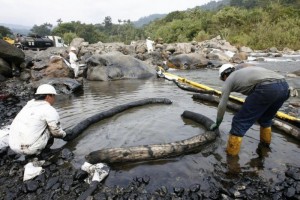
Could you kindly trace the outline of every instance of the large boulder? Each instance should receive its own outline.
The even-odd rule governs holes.
[[[133,57],[128,55],[125,55],[119,52],[113,52],[105,54],[99,55],[101,54],[96,54],[90,57],[87,61],[87,79],[95,81],[103,81],[123,79],[138,78],[147,78],[155,75],[156,71],[144,62]]]
[[[0,58],[2,58],[8,62],[10,63],[14,63],[17,67],[18,66],[23,62],[24,62],[25,55],[23,51],[20,49],[12,45],[1,39],[0,40]]]
[[[1,58],[0,59],[0,74],[6,77],[8,77],[12,75],[12,71],[11,67],[8,62]]]
[[[208,63],[208,59],[204,57],[206,56],[205,55],[197,53],[191,53],[189,54],[185,54],[173,55],[169,57],[167,62],[167,66],[171,68],[184,69],[194,69],[199,68],[206,67]]]
[[[248,59],[248,54],[245,52],[238,52],[237,54],[236,52],[230,60],[231,62],[236,63],[241,63]]]
[[[62,57],[58,56],[53,56],[48,59],[47,64],[43,65],[36,66],[36,65],[31,68],[31,78],[34,80],[39,80],[46,77],[51,78],[67,77],[71,77],[73,76],[73,72],[64,61]]]
[[[65,77],[61,78],[45,78],[33,83],[32,85],[35,89],[42,84],[49,84],[55,87],[57,93],[60,94],[70,94],[80,90],[82,90],[82,84],[76,80],[70,78]]]
[[[24,61],[25,56],[24,52],[20,49],[16,47],[1,39],[0,40],[0,57],[1,61],[0,66],[0,74],[4,77],[12,77],[10,76],[20,74],[18,69],[20,66]]]

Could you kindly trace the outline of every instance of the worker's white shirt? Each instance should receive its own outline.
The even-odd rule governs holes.
[[[61,128],[59,120],[59,116],[57,112],[47,101],[41,100],[35,100],[33,99],[27,103],[14,119],[10,129],[9,138],[9,145],[12,150],[18,153],[25,154],[39,154],[45,147],[51,135],[54,137],[58,137],[63,138],[67,134]]]

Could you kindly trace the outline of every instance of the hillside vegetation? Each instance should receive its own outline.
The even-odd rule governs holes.
[[[281,48],[288,47],[292,49],[300,49],[300,10],[296,7],[282,5],[275,3],[277,4],[270,4],[265,7],[243,8],[245,7],[229,6],[225,7],[217,11],[204,11],[199,8],[197,8],[183,12],[175,12],[168,14],[165,18],[156,21],[150,24],[145,28],[145,32],[154,37],[162,37],[167,42],[187,42],[193,40],[200,41],[220,35],[225,39],[235,45],[240,46],[248,46],[254,49],[263,49],[275,46],[280,49]]]
[[[132,40],[143,40],[149,36],[153,39],[162,38],[164,42],[169,43],[180,42],[201,41],[213,38],[219,35],[234,45],[239,46],[248,46],[254,49],[266,49],[274,46],[280,49],[287,47],[296,50],[300,49],[300,0],[225,0],[221,1],[212,1],[208,4],[184,11],[177,11],[169,13],[164,17],[155,19],[148,24],[141,27],[137,27],[129,20],[118,20],[119,24],[113,24],[111,17],[107,16],[102,23],[96,24],[86,24],[79,21],[66,22],[58,21],[58,25],[53,28],[51,24],[46,23],[39,26],[35,25],[30,31],[42,35],[49,34],[62,36],[67,43],[71,42],[73,38],[80,37],[91,43],[102,42],[123,42],[129,45]]]

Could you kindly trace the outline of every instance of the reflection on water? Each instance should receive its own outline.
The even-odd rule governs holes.
[[[74,165],[78,167],[84,162],[84,156],[90,152],[104,148],[134,146],[138,145],[166,143],[188,138],[204,132],[203,127],[193,122],[181,119],[181,114],[186,110],[197,112],[205,115],[214,120],[216,116],[216,106],[193,101],[192,97],[193,93],[179,89],[176,85],[168,80],[154,78],[145,80],[125,80],[105,82],[84,82],[84,92],[70,96],[59,96],[55,106],[59,112],[64,128],[71,128],[82,120],[95,114],[129,102],[154,97],[168,98],[172,101],[173,105],[149,105],[132,109],[92,125],[77,138],[65,146],[71,149],[75,155]],[[195,153],[173,158],[155,161],[130,164],[120,164],[112,166],[111,172],[105,181],[106,185],[127,185],[133,178],[147,175],[151,177],[149,188],[154,188],[158,185],[180,186],[187,187],[203,179],[204,174],[215,174],[219,170],[225,172],[233,168],[229,166],[225,151],[228,133],[233,113],[229,111],[224,115],[224,120],[220,127],[221,137],[214,143]],[[255,124],[247,133],[243,140],[238,162],[233,166],[238,168],[240,173],[251,173],[258,174],[266,179],[277,179],[276,173],[285,170],[285,163],[299,166],[300,162],[297,158],[299,154],[299,143],[274,129],[269,155],[261,158],[256,152],[259,142],[259,127]],[[222,82],[218,79],[216,70],[209,69],[190,71],[174,71],[170,72],[194,81],[205,84],[216,89],[220,89]],[[57,139],[55,146],[61,146],[65,144]]]

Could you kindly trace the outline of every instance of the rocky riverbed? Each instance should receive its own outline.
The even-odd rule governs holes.
[[[141,177],[134,177],[127,187],[121,187],[117,185],[113,187],[109,187],[101,183],[95,182],[88,184],[84,180],[88,176],[87,172],[73,168],[71,163],[72,157],[72,152],[67,149],[63,149],[59,152],[55,151],[41,154],[39,158],[47,161],[42,166],[45,172],[31,180],[23,182],[24,165],[30,160],[16,154],[6,147],[0,151],[1,158],[0,165],[0,199],[300,199],[300,167],[289,166],[287,171],[279,174],[281,182],[267,182],[256,176],[250,173],[234,173],[230,174],[219,171],[216,166],[215,173],[203,175],[203,179],[187,188],[179,187],[169,191],[166,186],[158,186],[154,192],[150,192],[146,189],[149,182],[154,181],[151,177],[145,175]]]

